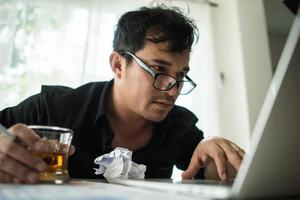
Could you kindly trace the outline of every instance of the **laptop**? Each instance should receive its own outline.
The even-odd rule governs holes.
[[[201,197],[206,197],[212,199],[247,198],[276,197],[300,197],[300,97],[300,43],[299,39],[300,29],[300,16],[299,11],[295,18],[276,70],[251,137],[250,150],[244,159],[236,177],[232,184],[225,185],[211,181],[197,180],[188,180],[177,182],[170,180],[142,180],[120,179],[110,179],[109,182],[120,184],[139,187],[167,192],[172,192]]]

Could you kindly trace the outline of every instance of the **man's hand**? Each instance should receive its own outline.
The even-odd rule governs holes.
[[[187,179],[194,178],[200,168],[207,167],[206,172],[210,172],[208,177],[213,177],[212,172],[214,172],[217,174],[214,176],[218,176],[220,180],[225,181],[228,179],[228,172],[230,171],[229,167],[231,166],[237,171],[239,168],[242,160],[245,154],[244,150],[232,142],[222,138],[218,137],[209,137],[211,138],[204,139],[199,143],[194,152],[191,160],[187,170],[182,173],[182,178]]]
[[[16,135],[16,140],[12,141],[6,136],[0,133],[0,182],[11,183],[34,183],[38,181],[38,173],[46,170],[47,166],[45,162],[40,158],[32,154],[32,152],[49,152],[49,145],[45,145],[45,141],[40,138],[36,133],[23,124],[16,124],[9,129],[9,132]],[[73,154],[75,150],[74,146],[71,146],[69,155]]]

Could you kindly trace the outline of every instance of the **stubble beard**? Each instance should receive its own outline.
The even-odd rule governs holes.
[[[143,114],[143,117],[148,120],[152,122],[160,122],[164,120],[168,115],[170,111],[171,111],[173,107],[169,110],[158,110],[150,107],[152,106],[150,105],[147,110],[146,108]]]

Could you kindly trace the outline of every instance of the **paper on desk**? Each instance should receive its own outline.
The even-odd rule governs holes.
[[[128,179],[126,178],[139,179],[144,179],[145,176],[146,166],[141,164],[141,165],[133,162],[132,159],[132,152],[125,148],[117,147],[115,150],[107,154],[100,156],[95,159],[94,163],[99,165],[99,168],[94,168],[95,172],[96,175],[103,174],[103,175],[106,179],[113,178],[123,178]]]

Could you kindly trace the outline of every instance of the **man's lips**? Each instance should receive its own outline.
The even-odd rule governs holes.
[[[174,104],[172,102],[166,101],[155,101],[153,102],[161,107],[165,108],[169,108],[173,106]]]
[[[170,102],[156,101],[154,102],[157,103],[162,104],[168,106],[172,106],[174,104]]]

